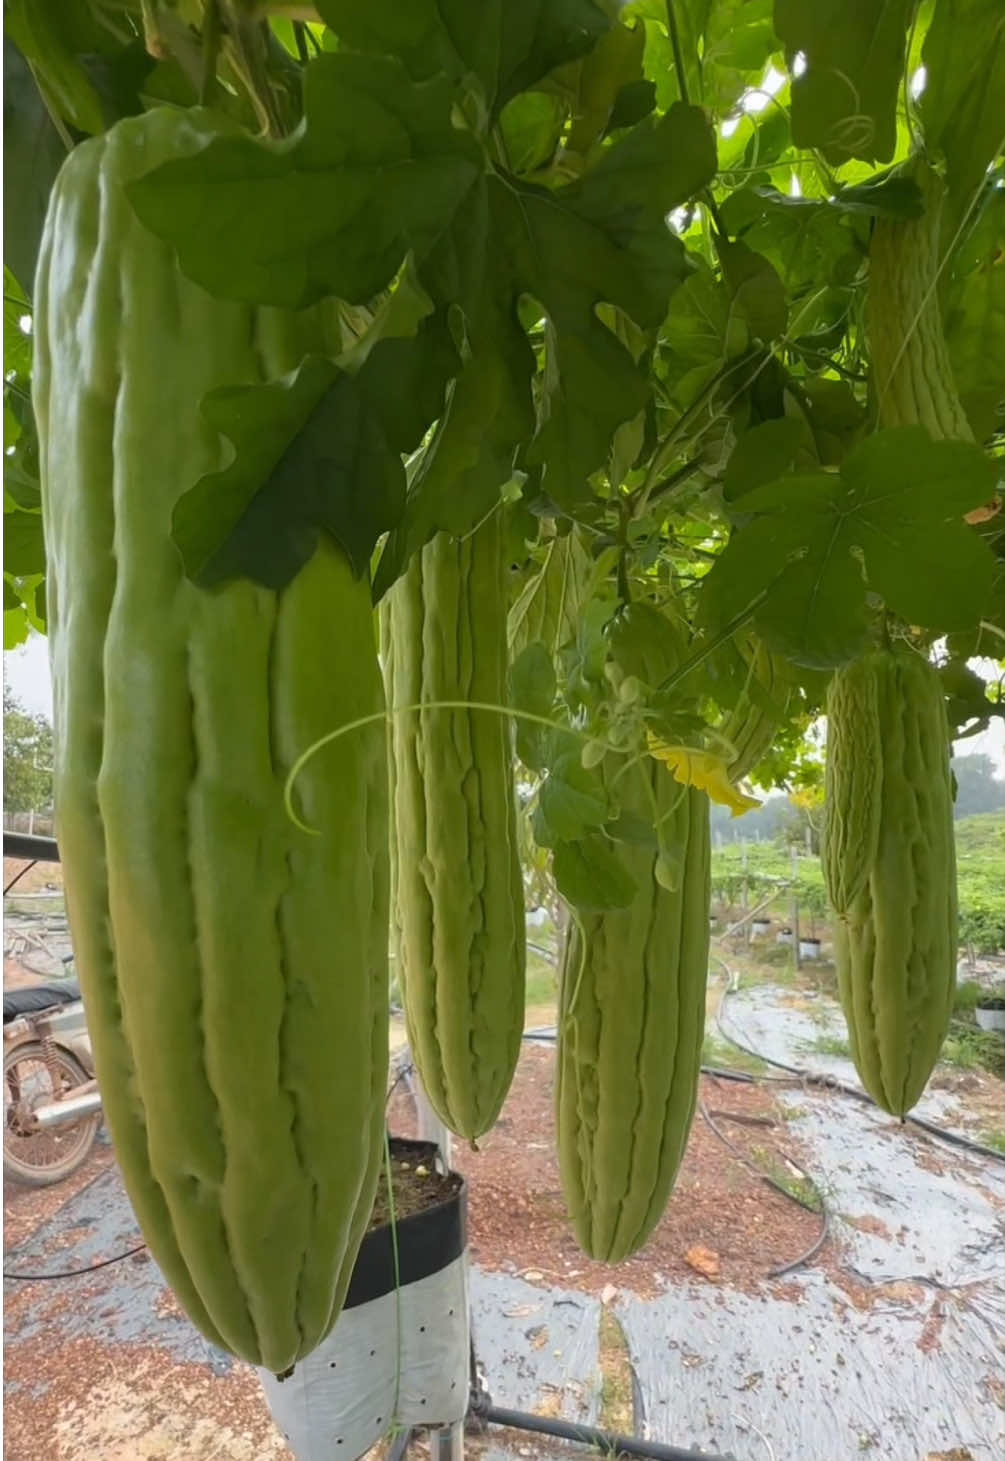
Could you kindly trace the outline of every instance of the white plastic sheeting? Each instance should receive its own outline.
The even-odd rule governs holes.
[[[967,1455],[973,1461],[999,1461],[1005,1453],[1005,1413],[995,1389],[1005,1371],[999,1340],[1003,1315],[992,1294],[967,1303],[889,1294],[867,1311],[856,1308],[841,1289],[820,1274],[802,1281],[798,1299],[724,1292],[698,1299],[688,1289],[669,1292],[654,1303],[632,1299],[616,1304],[644,1401],[641,1433],[754,1461],[771,1456],[777,1461],[847,1461],[861,1455],[880,1461],[919,1461],[932,1453]]]
[[[991,1159],[957,1150],[848,1097],[795,1088],[779,1093],[809,1169],[826,1196],[833,1236],[826,1273],[814,1267],[755,1296],[702,1284],[674,1289],[652,1303],[623,1297],[614,1306],[625,1331],[644,1409],[635,1427],[657,1438],[733,1454],[745,1461],[846,1461],[861,1455],[879,1461],[922,1461],[937,1455],[967,1456],[970,1461],[1000,1461],[1005,1455],[1005,1166]]]
[[[473,1271],[471,1278],[473,1335],[478,1362],[493,1403],[505,1408],[556,1415],[574,1422],[597,1425],[602,1381],[599,1358],[600,1301],[591,1294],[531,1284],[511,1273]]]
[[[463,1419],[467,1408],[469,1363],[469,1307],[465,1255],[437,1273],[343,1312],[327,1340],[297,1365],[292,1376],[283,1382],[267,1371],[258,1371],[273,1417],[299,1461],[355,1461],[388,1432],[413,1426],[446,1425]]]

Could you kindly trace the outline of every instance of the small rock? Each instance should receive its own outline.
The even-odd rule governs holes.
[[[694,1270],[711,1281],[717,1280],[720,1276],[721,1270],[719,1255],[712,1250],[697,1243],[687,1250],[684,1256],[687,1264]]]

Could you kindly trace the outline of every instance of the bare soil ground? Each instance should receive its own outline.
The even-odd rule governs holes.
[[[451,1161],[467,1178],[472,1259],[486,1269],[509,1269],[529,1280],[600,1293],[611,1285],[645,1296],[698,1273],[714,1282],[751,1289],[772,1270],[794,1260],[809,1248],[819,1232],[820,1219],[752,1175],[697,1114],[676,1187],[664,1216],[644,1250],[614,1267],[590,1260],[580,1251],[566,1216],[553,1137],[552,1106],[554,1047],[527,1043],[500,1119],[475,1150],[455,1141]],[[714,1119],[753,1163],[767,1170],[787,1172],[786,1157],[794,1154],[770,1087],[702,1077],[701,1096]],[[388,1123],[395,1134],[414,1135],[416,1117],[410,1096],[399,1088],[392,1099]]]

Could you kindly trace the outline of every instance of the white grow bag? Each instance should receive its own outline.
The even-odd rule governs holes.
[[[393,1428],[447,1425],[463,1420],[468,1406],[470,1340],[466,1247],[466,1187],[463,1183],[455,1198],[397,1223],[400,1288],[396,1291],[390,1226],[368,1233],[360,1249],[345,1306],[329,1337],[282,1381],[266,1369],[258,1371],[273,1417],[299,1461],[355,1461]],[[439,1158],[435,1144],[391,1139],[392,1152],[401,1152],[432,1164]]]

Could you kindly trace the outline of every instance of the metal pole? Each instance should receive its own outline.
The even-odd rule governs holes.
[[[451,1160],[451,1133],[434,1110],[425,1091],[418,1068],[413,1061],[413,1067],[415,1076],[414,1091],[416,1101],[419,1139],[435,1142],[439,1148],[444,1165],[449,1169]],[[430,1461],[464,1461],[464,1428],[462,1420],[450,1426],[430,1430],[428,1434]]]
[[[56,839],[4,830],[3,836],[3,855],[12,859],[57,862],[61,861]]]
[[[562,1438],[597,1448],[603,1455],[612,1456],[624,1455],[650,1459],[650,1461],[735,1461],[735,1459],[717,1454],[699,1452],[645,1439],[612,1433],[593,1427],[496,1407],[490,1406],[478,1412],[481,1419],[491,1424]]]

